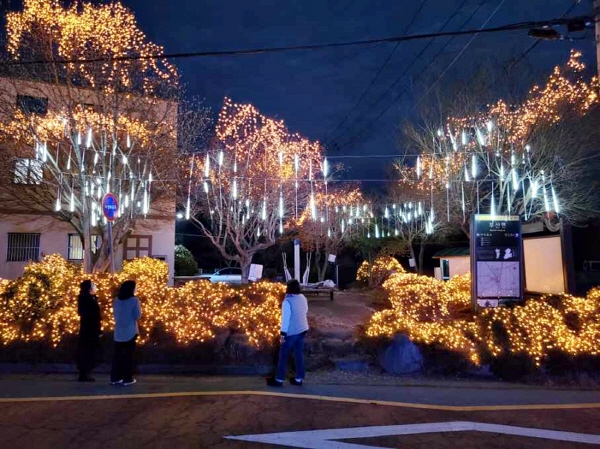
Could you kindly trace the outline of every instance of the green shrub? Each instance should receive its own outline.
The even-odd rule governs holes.
[[[196,274],[198,270],[198,265],[191,252],[187,248],[182,245],[177,245],[175,248],[175,262],[174,267],[176,276],[192,276]]]

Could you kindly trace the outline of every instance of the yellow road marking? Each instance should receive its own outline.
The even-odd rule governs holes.
[[[377,400],[349,398],[317,395],[282,393],[266,391],[259,391],[244,390],[240,391],[220,391],[153,393],[139,394],[77,396],[39,397],[5,398],[0,398],[0,403],[52,402],[69,401],[93,401],[123,399],[141,399],[164,398],[192,397],[229,396],[261,396],[300,399],[342,403],[375,405],[408,408],[431,410],[460,412],[495,411],[543,410],[600,409],[600,403],[550,404],[497,405],[477,406],[457,406],[411,403]]]

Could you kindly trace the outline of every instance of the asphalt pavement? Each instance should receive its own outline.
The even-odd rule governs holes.
[[[104,378],[92,384],[77,383],[71,375],[0,375],[0,448],[140,448],[257,448],[280,447],[329,448],[359,448],[388,447],[431,448],[521,447],[572,448],[600,446],[600,390],[553,389],[496,383],[425,381],[409,381],[392,385],[364,385],[307,384],[302,387],[267,388],[260,377],[210,377],[144,376],[133,387],[111,387]]]

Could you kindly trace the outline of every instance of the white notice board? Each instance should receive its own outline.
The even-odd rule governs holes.
[[[555,236],[534,238],[527,238],[523,239],[525,270],[525,279],[526,289],[528,292],[557,294],[564,293],[565,289],[565,277],[563,266],[563,260],[560,236]]]

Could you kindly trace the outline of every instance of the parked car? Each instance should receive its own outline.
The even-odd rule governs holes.
[[[222,268],[211,274],[206,274],[200,275],[200,278],[209,280],[214,283],[220,282],[230,284],[241,284],[242,278],[242,273],[241,268],[234,267],[232,268]]]

